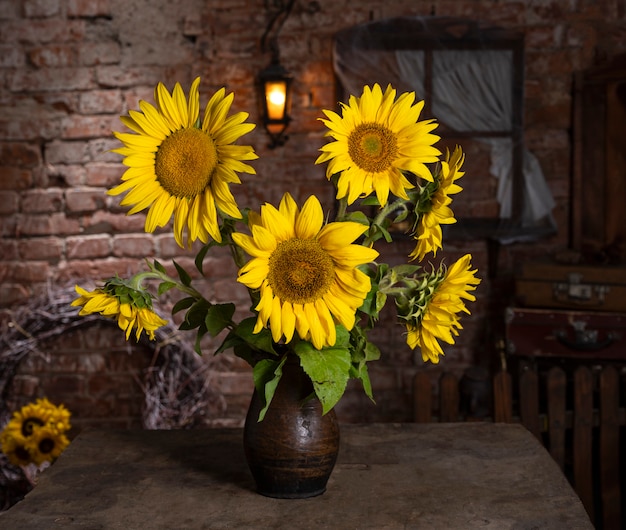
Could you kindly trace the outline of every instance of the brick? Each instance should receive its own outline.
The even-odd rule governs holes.
[[[76,65],[76,47],[68,44],[50,44],[46,46],[31,48],[28,53],[29,61],[38,68],[49,67],[70,67]]]
[[[25,375],[16,374],[11,382],[12,390],[15,394],[34,399],[37,397],[37,391],[40,385],[40,378],[32,375],[24,374]]]
[[[24,16],[28,18],[45,17],[49,17],[59,13],[59,0],[23,0],[22,5],[22,9]]]
[[[10,191],[0,191],[0,215],[8,215],[13,214],[18,212],[19,208],[19,197],[18,193]],[[4,223],[0,223],[0,226],[5,226]]]
[[[30,19],[12,20],[8,22],[3,22],[3,30],[0,34],[0,42],[11,43],[22,43],[34,45],[39,45],[43,43],[56,42],[66,42],[70,41],[79,42],[84,40],[86,31],[84,21],[78,20],[64,20],[57,18],[51,19]]]
[[[0,262],[0,277],[4,279],[0,284],[0,304],[4,307],[9,307],[16,304],[25,302],[29,297],[29,291],[25,286],[16,282],[8,281],[2,273],[2,266]]]
[[[91,374],[95,373],[104,372],[106,367],[106,353],[83,353],[77,357],[77,362],[76,371],[82,373],[87,373]]]
[[[145,234],[141,235],[131,234],[133,235],[118,235],[113,237],[113,254],[118,257],[147,257],[154,256],[155,252],[154,251],[155,246],[153,236]]]
[[[104,194],[103,190],[95,188],[97,189],[78,189],[68,190],[66,193],[66,201],[67,211],[75,213],[80,212],[91,212],[105,208],[106,195]]]
[[[45,157],[47,162],[51,164],[69,164],[84,163],[90,160],[87,153],[88,144],[83,141],[71,141],[55,140],[45,145]]]
[[[120,179],[125,169],[119,164],[92,163],[85,166],[86,174],[85,185],[95,187],[110,188],[120,183]]]
[[[111,249],[111,238],[107,235],[95,235],[91,236],[69,237],[66,240],[66,251],[67,259],[71,260],[78,259],[88,259],[109,256]]]
[[[24,51],[20,48],[13,45],[0,45],[0,68],[13,68],[24,67],[26,63],[26,57]]]
[[[26,189],[32,186],[33,180],[32,172],[28,170],[11,167],[0,167],[0,190],[21,190]]]
[[[61,259],[63,254],[64,244],[62,239],[54,237],[48,238],[39,238],[24,240],[20,240],[18,245],[20,258],[24,260],[44,260],[55,261]]]
[[[21,142],[0,142],[0,165],[12,166],[22,168],[33,168],[41,165],[41,151],[38,145]]]
[[[20,234],[27,236],[30,235],[34,236],[74,234],[80,232],[80,225],[77,220],[69,219],[62,213],[54,213],[50,215],[24,215],[19,218],[17,228]]]
[[[27,91],[42,91],[87,90],[94,88],[95,84],[92,72],[88,69],[73,67],[54,68],[48,67],[35,70],[19,70],[7,76],[7,80],[9,89],[14,92]]]
[[[116,153],[112,153],[111,150],[119,148],[121,144],[118,140],[111,136],[104,138],[98,138],[93,140],[89,140],[87,150],[89,159],[95,162],[104,163],[108,162],[111,163],[120,163],[121,159],[120,155]]]
[[[31,190],[23,194],[22,199],[22,212],[27,213],[44,213],[61,211],[64,205],[63,196],[63,192],[60,190],[49,189],[45,190]]]
[[[67,9],[68,16],[73,17],[110,17],[112,14],[112,8],[110,0],[68,0]]]
[[[4,20],[17,18],[20,16],[19,7],[19,3],[12,0],[0,0],[0,19]]]
[[[18,259],[18,246],[16,241],[4,238],[0,240],[0,256],[2,256],[3,262],[8,262],[13,261]]]
[[[118,259],[102,261],[90,261],[88,262],[77,260],[67,263],[63,269],[60,269],[59,278],[63,280],[68,280],[74,278],[87,278],[97,280],[104,280],[117,276],[128,277],[135,273],[145,269],[144,261],[136,258],[130,259]]]
[[[79,100],[79,112],[83,114],[117,114],[122,112],[122,100],[121,91],[117,89],[115,90],[94,90],[87,92],[81,93]]]
[[[51,184],[54,183],[59,186],[71,186],[69,187],[81,186],[85,184],[85,175],[86,171],[84,165],[66,165],[58,164],[53,166],[49,165],[48,168],[48,174]]]
[[[162,68],[149,66],[137,66],[131,69],[125,68],[117,65],[113,66],[105,65],[97,68],[96,73],[97,82],[102,86],[116,88],[123,88],[141,85],[146,85],[153,88],[160,81],[164,78]]]
[[[121,58],[121,52],[120,45],[116,42],[84,42],[77,51],[78,55],[78,64],[86,66],[92,66],[112,64],[116,64],[120,62]]]
[[[55,396],[51,399],[55,401],[65,402],[69,396],[84,395],[85,391],[84,389],[85,385],[83,378],[79,375],[71,374],[65,374],[61,375],[56,375],[47,377],[40,382],[45,391],[47,396]]]
[[[63,139],[69,139],[98,138],[112,134],[111,131],[118,127],[119,118],[110,116],[85,116],[73,115],[68,117],[63,120],[61,135]]]
[[[120,213],[113,213],[106,211],[98,210],[91,217],[84,220],[84,233],[97,233],[101,232],[116,233],[126,233],[139,232],[143,231],[145,220],[145,216],[141,214],[137,214],[130,216]]]
[[[0,119],[0,140],[26,141],[30,140],[49,139],[58,136],[60,129],[60,122],[50,110],[31,104],[27,106],[19,109],[20,116],[12,116],[11,114],[14,109],[6,111]]]
[[[31,261],[27,263],[20,262],[16,263],[13,269],[13,280],[26,283],[46,281],[48,279],[50,267],[48,263],[43,261]]]

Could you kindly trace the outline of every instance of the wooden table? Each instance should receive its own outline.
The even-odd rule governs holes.
[[[516,424],[473,423],[433,424],[380,424],[342,425],[340,454],[325,495],[303,500],[279,500],[257,494],[243,454],[240,429],[173,431],[85,431],[76,438],[57,462],[42,474],[38,484],[25,499],[0,515],[0,528],[12,529],[86,528],[91,529],[198,529],[202,528],[377,529],[415,528],[420,529],[593,529],[581,503],[549,454],[525,428]]]

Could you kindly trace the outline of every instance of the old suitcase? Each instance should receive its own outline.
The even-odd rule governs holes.
[[[532,261],[523,264],[515,281],[516,303],[522,307],[579,309],[589,311],[626,312],[626,266],[611,266],[573,265],[559,264],[552,261]]]
[[[626,360],[626,313],[614,313],[566,310],[553,310],[512,307],[506,310],[506,327],[507,353],[518,356],[547,358],[609,360]]]

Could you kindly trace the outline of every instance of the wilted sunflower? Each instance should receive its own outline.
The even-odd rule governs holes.
[[[411,260],[422,260],[429,251],[436,255],[437,250],[442,249],[442,233],[441,224],[452,224],[456,222],[453,212],[449,205],[452,201],[451,195],[463,190],[455,181],[465,175],[460,170],[464,160],[464,155],[461,148],[457,146],[452,154],[447,151],[445,159],[441,163],[440,173],[434,177],[434,182],[426,184],[424,196],[428,197],[426,201],[420,201],[417,224],[414,237],[417,241],[416,246],[409,256]]]
[[[139,340],[142,331],[145,331],[151,340],[155,340],[155,330],[167,324],[167,321],[163,319],[152,310],[150,295],[146,292],[138,291],[127,286],[119,279],[108,280],[103,288],[97,288],[92,291],[87,291],[76,284],[75,289],[80,296],[72,302],[71,306],[83,306],[78,315],[82,316],[94,313],[99,313],[107,317],[117,318],[118,327],[126,332],[126,340],[130,337],[131,331],[136,327],[136,339]]]
[[[352,243],[367,230],[367,226],[352,222],[333,222],[323,226],[324,218],[321,204],[315,196],[310,196],[300,211],[292,196],[286,192],[281,201],[278,209],[268,203],[262,206],[260,215],[250,216],[251,235],[233,233],[233,240],[253,258],[239,270],[238,281],[252,289],[260,289],[260,301],[257,306],[258,315],[254,333],[258,332],[269,323],[274,341],[278,342],[283,337],[288,343],[296,332],[301,339],[310,341],[316,349],[334,345],[336,340],[335,320],[350,330],[354,325],[356,308],[360,307],[371,286],[369,277],[355,267],[371,262],[379,253],[373,249]]]
[[[444,354],[438,340],[442,340],[449,344],[454,344],[453,335],[458,335],[458,329],[462,329],[459,318],[458,313],[462,312],[469,313],[463,300],[475,301],[475,296],[469,292],[475,290],[481,280],[475,277],[476,269],[471,270],[471,254],[466,254],[452,265],[447,271],[443,268],[438,272],[433,273],[433,278],[428,282],[433,284],[421,314],[407,324],[407,344],[413,349],[419,346],[424,361],[430,360],[435,364],[439,362],[439,356]]]
[[[115,135],[125,146],[112,151],[125,156],[124,163],[128,168],[122,177],[123,182],[107,193],[116,195],[129,191],[120,204],[134,206],[128,211],[129,215],[149,208],[145,224],[145,232],[153,232],[156,228],[165,226],[174,214],[174,238],[182,248],[186,234],[189,246],[197,238],[206,243],[209,236],[221,242],[217,210],[234,218],[241,218],[241,213],[229,188],[229,183],[241,183],[236,172],[255,174],[255,170],[243,161],[257,159],[252,147],[232,144],[239,138],[253,129],[256,125],[245,122],[249,113],[239,112],[227,117],[234,97],[232,93],[226,96],[224,87],[217,91],[207,104],[202,122],[199,121],[199,77],[191,85],[188,102],[179,83],[170,94],[163,84],[159,83],[155,90],[156,107],[144,101],[139,102],[141,112],[130,110],[128,116],[121,116],[121,122],[137,134],[116,132]]]
[[[441,152],[432,145],[440,138],[430,133],[438,126],[434,120],[417,121],[425,102],[414,103],[415,92],[403,93],[395,102],[396,90],[389,85],[383,94],[380,85],[376,84],[372,88],[365,86],[361,97],[350,96],[348,105],[342,104],[342,116],[330,110],[323,110],[328,119],[319,118],[330,130],[325,134],[335,140],[323,146],[316,163],[328,162],[326,173],[327,179],[339,173],[337,199],[346,198],[351,205],[357,198],[370,195],[374,191],[382,207],[387,203],[389,192],[403,199],[408,199],[406,190],[415,187],[402,173],[407,171],[432,182],[432,175],[426,163],[436,162]]]

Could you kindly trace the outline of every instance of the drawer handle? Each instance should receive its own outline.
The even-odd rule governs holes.
[[[609,333],[604,340],[598,341],[598,334],[596,330],[576,330],[574,340],[570,339],[565,331],[561,330],[554,331],[555,338],[563,345],[570,349],[578,351],[598,351],[608,347],[621,337],[616,333]]]

